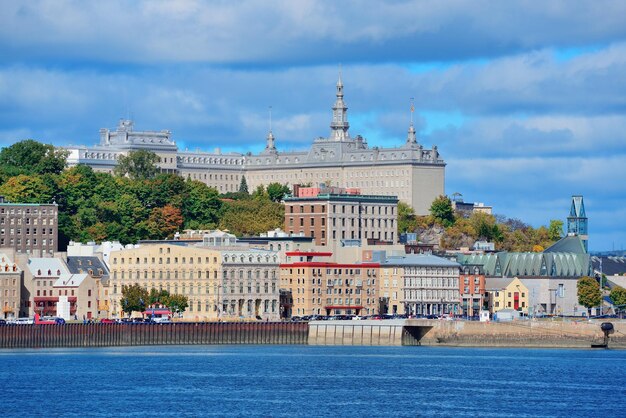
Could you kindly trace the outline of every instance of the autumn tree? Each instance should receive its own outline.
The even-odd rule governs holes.
[[[437,222],[443,226],[446,227],[453,225],[455,221],[454,212],[451,200],[446,196],[441,195],[432,202],[430,209],[430,213]]]
[[[147,224],[147,229],[153,239],[163,239],[171,236],[183,226],[183,218],[180,209],[174,207],[170,205],[167,205],[161,208],[154,208],[151,212]]]
[[[150,298],[147,290],[138,284],[130,285],[122,285],[122,298],[120,303],[122,310],[130,316],[134,312],[144,312],[146,304]]]
[[[601,301],[601,292],[600,287],[598,281],[593,278],[589,277],[581,277],[577,283],[577,287],[578,303],[583,306],[587,308],[589,316],[591,315],[591,308],[595,307],[600,305]]]
[[[114,173],[118,176],[127,176],[133,180],[142,179],[149,179],[155,177],[159,170],[156,164],[159,162],[159,158],[156,153],[146,150],[138,150],[134,151],[130,151],[127,155],[123,155],[119,157],[117,165],[114,170]]]
[[[27,175],[22,174],[9,178],[0,188],[0,195],[3,195],[7,201],[14,203],[51,203],[53,199],[53,191],[44,181],[42,176],[36,175]]]
[[[622,287],[618,286],[614,286],[610,293],[610,297],[613,302],[615,306],[620,306],[622,310],[626,309],[626,289]]]

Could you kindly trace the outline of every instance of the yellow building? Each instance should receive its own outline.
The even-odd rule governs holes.
[[[487,289],[489,309],[492,313],[505,309],[509,309],[518,310],[524,313],[528,313],[529,300],[528,289],[516,276],[514,279],[506,278],[491,278],[487,279]]]
[[[165,241],[150,242],[139,246],[110,252],[109,304],[112,316],[122,316],[122,286],[136,283],[148,290],[152,289],[165,290],[172,294],[179,294],[188,297],[188,307],[183,314],[183,318],[197,320],[238,319],[252,318],[274,320],[279,319],[279,289],[278,272],[279,260],[276,252],[251,249],[247,246],[237,244],[234,236],[219,231],[205,236],[206,242],[199,245],[186,245],[182,242],[172,243]]]

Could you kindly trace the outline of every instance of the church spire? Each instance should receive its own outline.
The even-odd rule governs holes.
[[[333,106],[333,116],[330,127],[331,127],[331,133],[330,140],[335,141],[343,141],[349,139],[349,132],[348,134],[349,124],[347,118],[347,107],[343,100],[343,85],[341,75],[341,67],[340,67],[338,80],[336,86],[336,100]]]

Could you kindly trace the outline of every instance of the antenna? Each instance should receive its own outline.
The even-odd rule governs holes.
[[[272,107],[270,104],[269,109],[269,131],[272,132]]]
[[[410,107],[410,121],[411,125],[413,125],[413,121],[414,105],[414,99],[412,96],[410,99],[411,106]]]

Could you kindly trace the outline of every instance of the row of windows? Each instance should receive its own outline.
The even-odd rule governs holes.
[[[340,275],[344,274],[349,275],[361,275],[361,268],[352,269],[354,268],[333,268],[326,268],[326,274]],[[293,275],[295,270],[297,275],[304,274],[307,269],[297,269],[289,268],[289,274]],[[312,269],[311,272],[313,276],[322,275],[322,268]],[[376,269],[367,269],[366,272],[367,276],[376,276]]]
[[[18,238],[14,240],[14,238],[10,238],[8,241],[9,245],[11,246],[15,245],[20,246],[22,245],[22,239]],[[45,247],[46,246],[53,246],[53,239],[45,240],[47,239],[41,239],[41,245]],[[25,246],[31,246],[31,239],[29,238],[24,240]],[[37,238],[32,238],[32,245],[35,246],[39,244]],[[4,246],[6,242],[5,238],[0,238],[0,246]]]
[[[0,207],[0,214],[19,214],[17,215],[26,214],[41,214],[45,215],[49,214],[52,215],[57,214],[55,210],[51,208],[50,209],[42,208],[43,209],[35,208],[12,208]]]
[[[31,225],[31,219],[32,219],[32,225],[38,225],[39,221],[39,218],[31,218],[30,217],[24,218],[9,217],[7,223],[7,218],[3,217],[0,217],[0,225],[4,225],[8,223],[8,224],[13,225],[17,224],[18,225]],[[40,221],[43,226],[52,225],[55,223],[53,218],[49,219],[45,218]]]
[[[127,259],[121,256],[120,260],[120,264],[125,264],[126,260],[128,260],[128,264],[133,264],[133,259],[135,264],[148,264],[149,257],[133,257],[135,258],[130,257]],[[179,257],[168,257],[164,258],[159,256],[158,260],[158,264],[172,264],[170,263],[179,264]],[[180,263],[185,264],[194,264],[194,257],[180,257]],[[153,265],[157,263],[157,257],[151,257],[149,263]],[[196,260],[198,264],[202,264],[202,257],[197,257]],[[112,264],[118,264],[118,258],[114,256]],[[208,264],[210,263],[210,257],[205,257],[205,263]],[[217,257],[213,257],[213,263],[217,263]],[[169,253],[170,248],[167,248],[167,253]]]
[[[25,235],[31,235],[31,231],[33,235],[37,235],[39,230],[40,232],[41,230],[41,234],[46,235],[48,231],[49,236],[50,235],[54,235],[53,230],[53,228],[45,229],[47,228],[42,228],[38,230],[37,228],[26,228],[24,229]],[[10,228],[9,231],[9,235],[21,235],[22,233],[22,229],[20,228]],[[0,228],[0,234],[5,235],[6,235],[6,229],[4,228]]]

